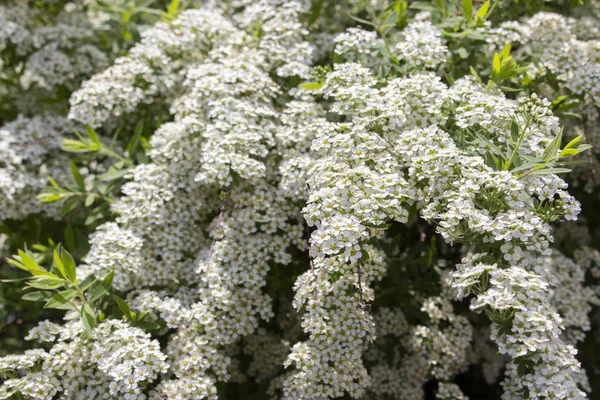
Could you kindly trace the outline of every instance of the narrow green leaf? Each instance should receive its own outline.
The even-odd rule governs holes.
[[[108,288],[110,288],[114,279],[114,271],[112,271],[103,279],[102,283]]]
[[[110,290],[114,276],[114,272],[112,270],[94,289],[90,298],[89,302],[92,303],[108,293]]]
[[[585,140],[585,135],[583,134],[580,135],[570,141],[564,148],[565,149],[573,148],[577,148],[577,145]]]
[[[126,175],[130,171],[127,169],[114,169],[111,167],[108,172],[105,173],[97,176],[98,179],[105,182],[108,182],[119,179]]]
[[[113,297],[119,308],[121,310],[128,320],[132,320],[132,313],[129,307],[119,296],[115,295],[113,295]]]
[[[158,323],[151,321],[139,321],[138,323],[137,321],[137,326],[143,329],[148,330],[156,330],[160,328],[160,326]]]
[[[53,259],[54,263],[58,270],[60,274],[63,278],[67,279],[67,275],[65,269],[65,268],[59,256],[57,249],[55,249],[53,253]]]
[[[549,143],[544,152],[541,158],[545,161],[549,161],[553,159],[555,157],[559,150],[562,139],[562,129],[557,136]]]
[[[62,144],[62,149],[68,152],[71,152],[78,153],[91,151],[90,147],[86,144],[82,142],[77,140],[70,139],[64,138]]]
[[[360,18],[354,16],[349,13],[348,14],[350,17],[351,18],[356,21],[367,25],[374,26],[374,24],[370,21]]]
[[[309,90],[317,90],[323,87],[324,83],[320,82],[307,82],[299,85],[302,89]]]
[[[51,185],[59,192],[64,192],[64,191],[56,182],[52,177],[48,176],[48,179]]]
[[[63,195],[55,193],[41,193],[36,196],[37,201],[38,200],[44,203],[52,203],[59,200],[63,199],[64,197]]]
[[[85,291],[91,287],[91,286],[97,282],[97,280],[95,276],[94,275],[90,275],[82,282],[78,285],[81,291]]]
[[[35,288],[47,290],[56,289],[65,285],[65,281],[57,277],[43,276],[38,276],[28,282],[27,285]]]
[[[566,148],[562,150],[559,155],[559,158],[570,157],[574,156],[580,153],[578,149]]]
[[[500,55],[497,53],[494,54],[493,63],[493,79],[495,79],[500,76],[501,72],[501,64]]]
[[[178,0],[172,0],[167,10],[167,13],[171,16],[175,16],[177,11],[178,10],[180,1]]]
[[[20,298],[27,301],[41,302],[44,302],[48,300],[52,297],[52,292],[46,291],[33,291],[25,294]]]
[[[67,289],[69,290],[62,291],[52,296],[47,302],[44,306],[44,308],[59,308],[63,306],[69,302],[77,293],[74,289]],[[71,306],[67,308],[72,308]]]
[[[96,321],[96,318],[94,312],[89,305],[87,303],[82,307],[81,311],[81,315],[84,327],[86,331],[90,332],[94,329]]]
[[[64,249],[62,249],[61,255],[61,259],[64,265],[66,275],[68,280],[74,283],[76,282],[76,265],[74,260],[70,253]]]
[[[86,126],[86,127],[88,135],[92,142],[98,146],[100,146],[100,141],[94,129],[89,125]]]
[[[131,159],[134,155],[139,144],[141,136],[143,132],[144,124],[143,120],[140,120],[136,126],[135,131],[134,129],[134,134],[128,145],[128,154]]]
[[[490,0],[487,0],[480,8],[477,13],[475,18],[476,22],[479,22],[485,20],[486,16],[490,6]]]
[[[510,41],[504,48],[500,54],[500,58],[503,59],[508,58],[510,54],[511,48],[511,46]]]
[[[95,198],[92,194],[90,194],[86,196],[85,201],[85,206],[87,207],[91,206],[94,202]]]
[[[30,270],[22,263],[16,260],[11,259],[7,259],[7,262],[11,265],[12,265],[21,269],[29,272]]]
[[[69,197],[64,204],[60,212],[61,216],[64,216],[68,214],[75,209],[75,208],[79,202],[78,197],[74,197],[70,194],[66,196],[62,196],[64,197],[62,198]]]
[[[40,268],[37,262],[31,257],[23,251],[19,249],[18,250],[18,254],[23,264],[29,271],[36,270],[40,270]]]
[[[472,0],[462,0],[463,10],[463,15],[468,22],[472,21],[472,17],[473,7]]]
[[[539,169],[532,172],[532,175],[538,175],[557,174],[562,174],[567,173],[571,171],[571,169],[563,168],[542,168],[544,169]]]
[[[519,135],[519,126],[516,121],[512,120],[511,123],[511,136],[512,140],[516,143],[518,141]]]
[[[477,80],[480,83],[482,83],[482,81],[475,69],[471,66],[469,67],[472,74]]]
[[[70,166],[71,172],[75,182],[77,185],[82,191],[85,190],[85,184],[82,176],[80,172],[75,163],[71,160],[69,164],[70,164]]]

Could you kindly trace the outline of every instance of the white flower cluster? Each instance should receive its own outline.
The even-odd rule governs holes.
[[[407,214],[401,206],[416,201],[424,218],[438,223],[438,231],[448,242],[488,243],[496,249],[489,256],[501,255],[503,267],[475,263],[486,254],[467,257],[454,278],[454,286],[465,294],[489,274],[472,308],[488,310],[494,324],[494,335],[502,351],[515,358],[524,357],[536,365],[529,379],[522,379],[510,368],[507,379],[533,395],[554,390],[562,396],[584,396],[577,388],[573,376],[580,370],[572,349],[564,346],[560,339],[560,318],[548,302],[546,273],[535,268],[534,254],[549,254],[550,229],[531,207],[531,194],[525,190],[525,184],[508,172],[491,170],[480,156],[469,156],[459,149],[450,135],[438,128],[446,119],[443,108],[444,101],[457,103],[455,119],[466,127],[477,124],[471,107],[464,107],[458,94],[471,92],[469,80],[458,81],[453,91],[439,84],[412,86],[415,78],[410,77],[390,81],[387,88],[373,89],[374,81],[363,67],[351,64],[330,73],[324,92],[340,99],[333,109],[354,116],[352,124],[342,124],[314,142],[314,151],[330,151],[316,163],[309,202],[306,208],[307,220],[318,225],[312,239],[317,255],[342,255],[353,261],[360,257],[360,243],[371,237],[376,227],[389,219],[403,221]],[[534,96],[515,103],[491,119],[490,126],[506,126],[507,121],[516,121],[532,142],[524,149],[537,154],[544,148],[537,144],[542,140],[549,142],[557,128],[556,118],[549,116],[548,104]],[[571,219],[578,211],[578,204],[562,188],[561,183],[540,193],[540,199],[549,199],[554,213]],[[390,96],[394,87],[415,88],[411,99],[440,99],[436,101],[415,102],[398,113],[397,106],[406,104]],[[393,126],[383,123],[380,116],[396,115]],[[544,182],[530,176],[525,180],[539,186]],[[512,330],[498,323],[512,323]],[[512,390],[507,382],[507,397]],[[560,199],[551,199],[557,192]],[[464,109],[468,116],[460,116]],[[541,350],[548,356],[539,356]]]
[[[28,215],[40,212],[44,212],[53,215],[57,213],[56,207],[43,207],[35,197],[38,193],[48,182],[47,177],[51,175],[58,179],[66,174],[68,166],[62,165],[57,157],[61,140],[60,135],[72,126],[71,122],[62,117],[48,113],[30,118],[20,116],[15,120],[8,123],[0,128],[0,221],[10,219],[22,219]]]
[[[382,44],[382,41],[378,37],[376,32],[371,31],[367,31],[363,29],[354,27],[347,30],[347,31],[336,36],[334,39],[336,46],[334,50],[336,54],[341,55],[350,61],[363,57],[374,57],[376,54],[375,46]]]
[[[126,290],[178,284],[191,289],[184,294],[171,291],[142,292],[129,296],[134,308],[165,321],[168,327],[178,329],[169,338],[166,350],[171,365],[169,379],[163,379],[152,395],[182,398],[216,398],[216,381],[228,380],[231,362],[225,347],[257,329],[259,320],[273,317],[270,297],[261,292],[271,265],[291,263],[289,246],[304,247],[299,203],[294,203],[306,190],[298,183],[312,162],[304,153],[321,122],[320,118],[302,120],[302,115],[319,116],[315,103],[299,98],[284,108],[273,106],[282,91],[269,74],[306,76],[311,48],[302,41],[304,33],[297,21],[301,8],[297,2],[262,2],[252,4],[230,17],[216,9],[186,10],[171,24],[160,23],[145,32],[141,43],[111,68],[87,82],[72,98],[71,118],[95,125],[99,125],[153,101],[157,95],[171,100],[175,121],[163,124],[152,138],[151,163],[135,167],[131,181],[123,186],[124,196],[113,206],[118,215],[116,223],[106,223],[91,239],[92,249],[87,259],[91,271],[100,276],[114,269],[116,287]],[[260,40],[254,40],[251,34],[258,25],[261,31]],[[280,183],[274,176],[283,176]]]
[[[560,79],[566,82],[566,87],[577,95],[588,95],[597,102],[600,91],[600,61],[598,57],[598,37],[594,35],[594,29],[586,31],[591,36],[590,40],[580,40],[588,38],[581,33],[584,29],[580,18],[576,21],[558,14],[547,12],[540,12],[521,23],[517,22],[506,22],[500,28],[491,30],[492,34],[491,40],[501,41],[505,44],[511,41],[521,42],[540,55],[539,60],[541,66],[559,75]]]
[[[312,269],[299,277],[295,285],[296,293],[294,303],[296,308],[303,308],[305,312],[302,321],[302,327],[310,336],[308,340],[294,344],[285,365],[295,364],[297,371],[286,380],[283,391],[285,399],[321,399],[331,397],[339,397],[348,392],[353,397],[360,397],[371,381],[361,360],[362,350],[366,342],[374,339],[374,325],[371,317],[366,308],[366,302],[373,299],[372,290],[369,285],[376,280],[381,279],[385,272],[384,253],[371,246],[363,245],[361,250],[367,259],[348,263],[345,255],[315,258]]]
[[[433,69],[441,63],[446,61],[446,55],[448,51],[441,38],[442,32],[428,21],[415,21],[407,26],[403,31],[404,41],[398,42],[395,46],[399,59],[405,61],[410,67]]]
[[[108,58],[105,53],[98,48],[93,30],[89,28],[88,16],[81,8],[75,5],[71,7],[66,6],[55,16],[50,12],[31,7],[26,3],[18,2],[8,7],[4,6],[0,7],[0,19],[2,27],[0,31],[0,49],[5,49],[14,46],[17,53],[27,57],[27,62],[20,79],[23,89],[28,89],[33,83],[46,90],[51,90],[61,85],[74,89],[85,78],[97,71],[104,69],[108,66]],[[45,25],[39,22],[45,20]],[[52,24],[47,20],[52,20]]]
[[[137,325],[101,316],[92,332],[85,332],[75,312],[68,312],[65,325],[44,320],[26,338],[54,346],[0,359],[0,372],[8,378],[0,389],[0,400],[17,394],[34,399],[218,399],[221,382],[243,383],[247,377],[269,385],[268,394],[288,400],[340,398],[424,398],[424,384],[435,378],[437,399],[466,399],[453,379],[475,361],[491,359],[497,348],[479,339],[470,355],[474,327],[453,307],[451,298],[472,296],[470,308],[492,320],[489,335],[501,353],[484,374],[493,382],[507,359],[504,399],[584,398],[587,386],[573,347],[591,327],[587,316],[592,304],[600,304],[598,288],[584,287],[586,273],[600,256],[581,249],[575,261],[552,251],[552,221],[577,219],[581,206],[567,191],[567,184],[556,175],[516,174],[512,157],[540,157],[562,129],[547,100],[534,95],[513,99],[469,76],[447,85],[433,70],[446,60],[448,50],[429,14],[418,14],[390,47],[375,32],[351,27],[335,37],[335,53],[346,62],[314,71],[312,77],[329,70],[321,88],[312,91],[289,87],[310,76],[313,48],[303,21],[311,2],[275,0],[207,2],[199,9],[181,10],[172,21],[163,20],[143,31],[141,41],[111,67],[89,79],[71,96],[70,122],[51,113],[17,119],[0,128],[0,219],[19,218],[41,210],[30,202],[48,174],[60,175],[62,166],[52,164],[63,131],[78,122],[108,129],[138,113],[150,112],[155,103],[167,104],[171,116],[150,138],[149,160],[132,168],[112,209],[116,220],[101,224],[88,240],[91,246],[77,277],[115,275],[113,284],[133,311],[158,325],[155,341]],[[371,315],[371,303],[390,262],[402,250],[387,228],[410,225],[418,215],[446,242],[466,244],[461,261],[452,272],[440,274],[441,292],[424,295],[412,290],[415,318],[402,307],[379,307]],[[12,37],[27,26],[27,7],[0,8],[0,43],[24,54],[33,51],[24,83],[51,88],[95,71],[103,56],[91,45],[93,33],[80,24],[58,23],[18,42]],[[523,23],[506,23],[493,30],[488,44],[500,47],[503,39],[539,50],[542,64],[563,76],[573,93],[597,96],[594,76],[600,52],[595,43],[577,40],[572,21],[552,14],[539,14]],[[294,267],[294,307],[301,317],[296,327],[279,295],[293,285],[271,294],[272,278]],[[395,67],[386,79],[384,47],[392,49]],[[298,260],[307,260],[306,270],[298,271]],[[552,28],[569,32],[559,38]]]
[[[150,339],[150,335],[123,322],[111,320],[99,324],[87,338],[77,335],[73,338],[62,337],[47,353],[42,350],[31,350],[20,356],[10,356],[0,359],[0,369],[18,372],[25,372],[22,377],[7,380],[0,390],[0,398],[6,399],[15,393],[19,393],[29,399],[51,400],[59,392],[69,399],[116,398],[139,400],[147,398],[143,391],[145,386],[167,370],[166,356],[161,353],[158,341]],[[46,337],[55,335],[57,325],[46,324],[39,326],[37,336]],[[69,329],[83,330],[82,323],[78,320],[60,328],[66,336],[70,336]],[[39,332],[47,327],[51,331],[47,334]]]

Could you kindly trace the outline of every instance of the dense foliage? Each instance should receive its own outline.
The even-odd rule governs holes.
[[[600,236],[596,206],[600,189],[600,92],[600,2],[579,0],[343,0],[164,0],[33,0],[0,2],[0,275],[0,399],[441,399],[580,399],[600,394]]]

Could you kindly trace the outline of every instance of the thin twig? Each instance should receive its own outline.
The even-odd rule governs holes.
[[[36,140],[32,142],[20,144],[16,145],[16,146],[24,148],[37,144],[43,144],[49,141],[57,138],[63,135],[68,132],[73,128],[71,127],[67,127],[53,135]]]

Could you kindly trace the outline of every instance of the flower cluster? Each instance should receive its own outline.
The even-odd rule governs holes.
[[[584,202],[570,178],[558,177],[572,164],[564,160],[586,150],[580,131],[599,135],[599,31],[591,14],[577,19],[544,11],[518,21],[503,19],[510,7],[488,20],[497,7],[478,3],[416,5],[429,11],[416,13],[406,2],[258,0],[172,2],[165,12],[122,1],[108,2],[99,14],[91,0],[69,3],[54,0],[0,7],[0,58],[1,98],[13,99],[0,109],[0,232],[8,232],[5,247],[28,246],[9,262],[34,274],[24,298],[67,311],[63,322],[53,315],[22,335],[44,347],[0,358],[0,399],[225,399],[247,397],[299,400],[339,398],[420,399],[431,393],[443,400],[464,400],[473,392],[456,377],[483,366],[483,385],[496,385],[503,370],[503,399],[583,399],[591,389],[575,349],[595,327],[589,315],[600,302],[600,254],[580,218]],[[50,175],[57,197],[72,195],[58,187],[63,181],[84,206],[66,217],[73,202],[61,209],[34,201]],[[13,220],[42,221],[57,218],[56,227],[36,234],[57,250],[13,234]],[[62,135],[82,125],[89,136],[63,142],[63,148],[78,153],[71,162],[61,152]],[[108,29],[115,20],[105,12],[117,12],[125,35],[112,45]],[[146,13],[153,26],[132,28],[131,19]]]

